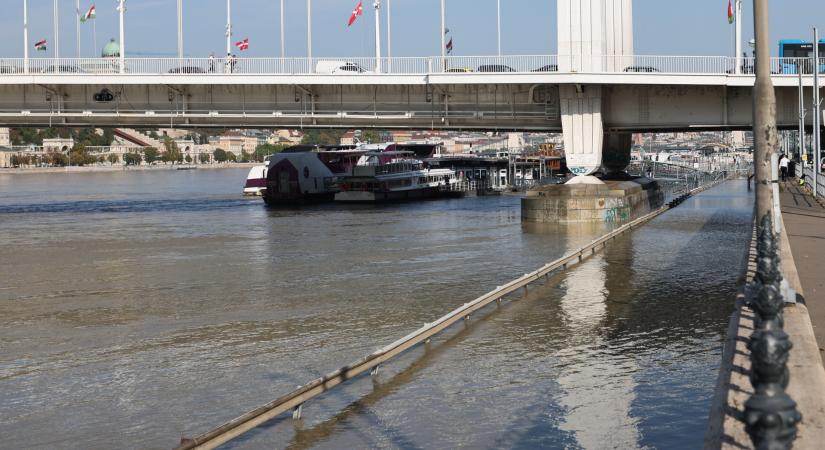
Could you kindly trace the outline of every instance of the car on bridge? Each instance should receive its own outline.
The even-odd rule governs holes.
[[[477,72],[496,72],[500,73],[509,72],[516,72],[516,70],[511,67],[506,65],[496,64],[489,65],[482,65],[478,67]]]
[[[660,72],[660,70],[654,67],[648,66],[629,66],[624,69],[624,72],[647,73]]]
[[[200,67],[194,66],[183,66],[175,68],[169,70],[168,73],[173,74],[199,74],[206,73],[206,70]]]
[[[463,67],[461,68],[449,68],[445,71],[448,73],[470,73],[474,71],[470,68]]]
[[[51,65],[44,68],[41,72],[45,74],[62,73],[72,74],[77,73],[86,73],[88,72],[77,66],[67,65]]]
[[[556,64],[549,64],[551,65],[546,65],[539,68],[533,70],[532,72],[558,72],[558,65]]]
[[[321,74],[359,74],[357,73],[365,74],[374,73],[365,69],[355,62],[347,61],[317,61],[315,72]]]

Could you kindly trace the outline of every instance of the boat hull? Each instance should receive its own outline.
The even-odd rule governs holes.
[[[443,191],[437,187],[424,187],[426,188],[404,190],[388,191],[342,191],[337,193],[334,198],[336,202],[359,203],[374,203],[400,201],[410,201],[449,197],[459,196],[457,192]]]

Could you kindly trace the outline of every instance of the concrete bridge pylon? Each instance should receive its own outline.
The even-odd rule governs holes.
[[[630,65],[634,54],[633,41],[632,0],[558,0],[558,63],[560,71],[587,73],[598,73],[606,70],[621,71]],[[602,87],[598,85],[576,85],[560,86],[560,101],[563,133],[568,167],[574,174],[582,176],[591,175],[602,167],[604,130],[602,118]]]

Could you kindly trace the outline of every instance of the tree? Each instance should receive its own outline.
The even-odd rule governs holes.
[[[255,161],[262,162],[266,156],[274,154],[279,153],[288,147],[286,145],[282,145],[262,144],[257,147],[255,151],[254,156]]]
[[[148,136],[154,139],[159,139],[159,136],[156,130],[151,130],[150,132],[149,130]]]
[[[89,155],[84,144],[78,143],[68,152],[68,161],[69,165],[73,165],[82,166],[95,163],[98,159],[91,155]]]
[[[231,152],[226,152],[226,160],[231,162],[235,162],[237,161],[237,157],[236,156],[233,152],[229,151]]]
[[[379,143],[380,139],[378,131],[374,130],[366,130],[361,133],[361,140],[368,143]]]
[[[199,159],[201,163],[209,163],[210,161],[210,157],[209,155],[205,153],[201,153],[199,156]]]
[[[138,153],[127,153],[123,155],[124,164],[129,165],[138,165],[140,164],[142,159],[140,154]]]
[[[118,155],[114,153],[110,153],[108,156],[108,161],[113,165],[118,163],[119,161]]]
[[[163,161],[172,163],[179,162],[183,162],[183,156],[180,151],[176,143],[169,137],[165,136],[163,142],[166,150],[163,155]]]
[[[226,152],[222,149],[218,148],[213,152],[214,160],[217,162],[226,162],[228,158],[227,152]]]
[[[147,164],[151,164],[158,160],[158,149],[154,147],[148,147],[144,149],[144,158],[147,163]]]
[[[302,140],[302,144],[311,145],[338,145],[343,134],[342,130],[327,129],[325,130],[310,130],[306,132]]]
[[[105,155],[99,155],[97,159],[97,162],[102,164],[103,163],[107,162],[105,161],[107,160]]]
[[[193,160],[192,156],[188,154],[185,156],[185,160],[186,162],[191,164]]]

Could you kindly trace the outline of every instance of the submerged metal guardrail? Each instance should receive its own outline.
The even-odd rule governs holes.
[[[528,288],[530,284],[546,278],[554,271],[567,269],[569,265],[581,262],[605,248],[608,242],[625,233],[639,227],[672,208],[677,206],[689,197],[725,181],[721,179],[706,185],[698,187],[674,199],[666,205],[628,223],[536,270],[491,291],[455,309],[449,313],[367,356],[306,384],[266,404],[252,410],[210,431],[193,438],[182,438],[180,445],[174,450],[213,449],[261,425],[283,413],[292,410],[294,418],[300,418],[304,403],[367,371],[376,371],[379,366],[418,344],[426,342],[458,321],[469,318],[471,314],[495,302],[501,302],[506,295]]]

